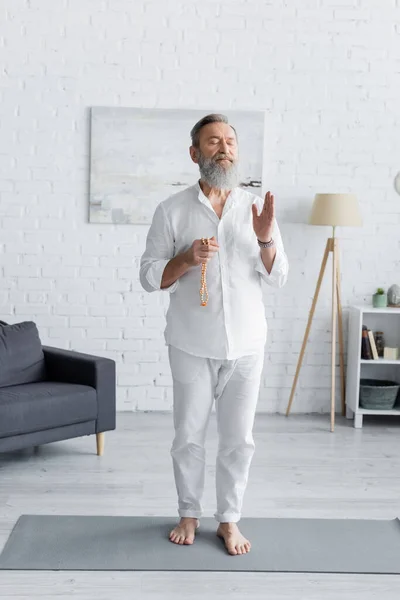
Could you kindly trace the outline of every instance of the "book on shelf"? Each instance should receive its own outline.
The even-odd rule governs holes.
[[[362,328],[361,352],[361,358],[365,360],[370,360],[373,358],[372,353],[371,345],[367,327],[363,325]]]
[[[379,358],[376,345],[374,336],[372,331],[368,329],[368,335],[370,343],[372,354],[372,356],[374,360],[378,360]]]
[[[365,360],[379,360],[379,357],[375,340],[374,334],[365,324],[362,328],[361,354],[361,358]]]

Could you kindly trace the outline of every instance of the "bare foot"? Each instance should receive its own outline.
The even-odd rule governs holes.
[[[199,527],[199,523],[198,519],[194,518],[185,518],[181,518],[180,522],[171,532],[169,537],[170,541],[177,544],[184,545],[189,545],[193,544],[195,536],[195,530]]]
[[[228,553],[232,555],[238,555],[245,554],[249,552],[251,547],[251,543],[241,534],[239,529],[236,523],[220,523],[220,524],[217,530],[217,535],[224,540]]]

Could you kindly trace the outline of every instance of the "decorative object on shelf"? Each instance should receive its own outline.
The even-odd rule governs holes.
[[[372,299],[372,303],[374,308],[383,308],[387,307],[388,302],[387,299],[387,295],[384,290],[383,288],[378,288],[375,294],[373,294]]]
[[[392,410],[395,404],[400,387],[400,385],[396,382],[386,380],[370,379],[360,379],[360,406],[365,409],[382,410]]]
[[[395,189],[399,195],[400,193],[400,171],[396,176],[394,181],[394,185]]]
[[[384,347],[383,358],[389,360],[398,360],[399,358],[399,348],[395,347],[395,348],[388,347]]]
[[[396,284],[394,284],[388,288],[387,297],[388,305],[390,307],[395,307],[400,308],[400,286]]]
[[[338,326],[339,340],[339,348],[341,383],[342,415],[345,414],[344,352],[341,295],[341,279],[339,261],[339,252],[338,243],[335,237],[335,227],[340,226],[361,226],[362,222],[357,199],[353,194],[331,193],[319,193],[315,195],[310,217],[309,224],[319,226],[332,226],[332,236],[327,241],[319,275],[300,354],[286,412],[287,417],[291,408],[304,354],[319,293],[329,255],[332,253],[332,308],[331,321],[332,325],[331,364],[331,431],[334,432],[335,412],[335,377],[336,355],[336,330]]]
[[[382,331],[376,331],[374,334],[375,343],[379,359],[384,357],[384,355],[385,339]]]

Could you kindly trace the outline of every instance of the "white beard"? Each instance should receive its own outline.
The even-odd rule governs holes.
[[[237,186],[239,182],[238,161],[233,161],[230,166],[226,168],[220,164],[216,158],[206,158],[199,149],[198,152],[198,161],[201,179],[211,187],[216,189],[231,190]]]

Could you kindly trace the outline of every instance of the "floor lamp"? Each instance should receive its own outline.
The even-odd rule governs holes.
[[[345,415],[345,391],[343,332],[341,297],[341,283],[339,259],[338,241],[335,237],[335,227],[340,226],[361,226],[361,218],[357,198],[351,194],[327,193],[315,195],[314,201],[310,217],[309,224],[321,226],[331,226],[333,230],[332,237],[328,237],[314,296],[300,353],[286,413],[288,417],[291,408],[307,342],[318,297],[329,255],[332,254],[332,308],[331,319],[332,335],[331,342],[332,346],[331,357],[331,431],[334,432],[335,418],[335,373],[336,351],[336,330],[338,326],[341,385],[342,415]]]

